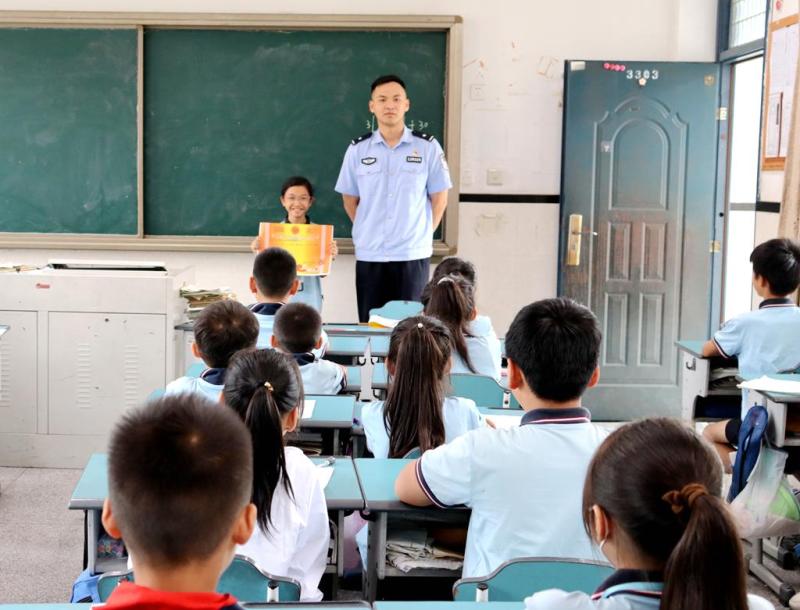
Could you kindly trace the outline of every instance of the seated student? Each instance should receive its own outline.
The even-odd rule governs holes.
[[[737,610],[773,608],[765,599],[746,595],[746,567],[737,530],[721,497],[722,475],[719,461],[709,446],[690,429],[675,420],[660,418],[640,420],[617,429],[601,445],[590,464],[583,491],[582,524],[617,570],[591,596],[581,592],[568,593],[560,590],[546,590],[525,599],[526,610],[633,610],[640,609],[681,610]]]
[[[463,577],[485,576],[508,559],[533,556],[596,559],[596,551],[581,524],[581,485],[593,453],[608,433],[590,422],[590,412],[581,406],[581,394],[599,381],[598,357],[602,336],[595,317],[588,309],[565,298],[540,300],[523,308],[512,322],[506,339],[510,389],[526,412],[519,427],[493,430],[485,429],[471,431],[425,454],[402,470],[394,486],[400,499],[415,506],[446,506],[464,504],[472,508],[466,545]]]
[[[271,339],[274,320],[277,311],[297,293],[299,285],[295,258],[287,251],[281,248],[274,247],[263,250],[255,257],[252,274],[250,278],[250,289],[258,302],[250,306],[250,310],[255,314],[260,326],[260,331],[257,343],[259,349],[271,348]],[[323,355],[328,342],[327,335],[323,332],[323,346],[319,350],[315,349],[314,353],[318,358]]]
[[[242,418],[250,431],[253,447],[253,502],[258,510],[257,526],[249,540],[243,541],[236,551],[251,558],[259,568],[273,575],[295,578],[301,585],[301,601],[319,601],[323,597],[318,585],[326,566],[330,535],[325,497],[318,476],[318,469],[297,447],[284,447],[284,434],[295,429],[301,415],[304,397],[299,369],[291,357],[272,349],[266,350],[246,350],[238,353],[231,360],[223,394],[224,402]]]
[[[501,345],[488,318],[484,316],[478,317],[474,297],[474,286],[465,278],[456,274],[442,276],[437,280],[432,280],[427,304],[424,313],[439,319],[448,327],[454,344],[453,361],[450,373],[469,373],[489,376],[499,381],[501,377]]]
[[[113,432],[109,445],[108,466],[109,495],[103,506],[102,522],[109,535],[123,538],[130,553],[136,582],[120,582],[103,607],[115,610],[165,608],[178,609],[232,610],[240,608],[232,595],[215,593],[220,576],[232,561],[236,546],[249,539],[256,520],[256,508],[250,503],[253,460],[248,430],[230,410],[216,408],[200,395],[183,394],[163,397],[124,414]]]
[[[336,363],[319,359],[314,355],[313,350],[322,348],[322,320],[317,310],[304,303],[289,303],[281,308],[275,316],[272,339],[272,346],[286,353],[291,354],[299,366],[303,382],[304,392],[308,394],[337,394],[347,386],[345,368]]]
[[[434,282],[447,275],[461,275],[475,287],[476,281],[476,270],[474,265],[470,262],[455,256],[451,256],[443,259],[434,269],[431,280],[424,288],[421,297],[421,301],[423,305],[427,305],[430,297],[430,290]]]
[[[753,266],[753,283],[756,293],[763,298],[758,310],[745,313],[730,320],[703,346],[703,356],[708,356],[738,357],[739,373],[744,379],[754,379],[763,375],[795,370],[800,364],[800,310],[789,297],[800,284],[800,244],[790,239],[771,239],[757,246],[749,256]],[[741,418],[711,423],[703,430],[703,435],[714,444],[722,459],[727,472],[731,471],[730,454],[737,442],[741,420],[752,405],[747,390],[742,390],[742,411]]]
[[[403,319],[392,331],[386,365],[390,381],[385,401],[365,403],[362,410],[362,419],[367,447],[376,458],[401,458],[413,448],[418,448],[423,452],[448,442],[470,430],[485,426],[483,419],[473,400],[446,395],[447,377],[450,364],[451,342],[448,330],[440,321],[425,315]]]
[[[213,303],[204,308],[196,320],[193,327],[195,341],[192,345],[192,353],[209,367],[198,377],[180,377],[167,385],[165,394],[169,395],[184,392],[194,392],[202,394],[214,402],[218,402],[224,383],[224,379],[229,360],[234,353],[242,349],[255,347],[259,332],[258,319],[243,305],[231,299]]]

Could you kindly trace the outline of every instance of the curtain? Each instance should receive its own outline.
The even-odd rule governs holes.
[[[798,75],[795,81],[794,102],[791,112],[792,117],[783,117],[791,122],[788,147],[784,173],[784,186],[780,212],[778,236],[800,239],[800,61],[798,61]]]

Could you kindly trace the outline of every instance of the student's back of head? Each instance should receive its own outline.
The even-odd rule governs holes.
[[[245,306],[235,300],[225,300],[210,304],[203,309],[194,323],[193,329],[197,349],[204,362],[209,366],[217,368],[225,368],[233,354],[242,349],[255,347],[259,332],[258,320]]]
[[[282,349],[292,354],[307,353],[318,347],[322,332],[322,320],[320,314],[312,307],[303,303],[289,303],[281,308],[276,315],[273,328],[273,335]]]
[[[402,320],[392,331],[387,359],[387,367],[391,375],[384,407],[384,422],[390,438],[389,457],[401,457],[417,446],[423,451],[439,446],[445,442],[445,433],[442,406],[445,396],[445,376],[448,371],[451,353],[451,338],[446,326],[436,319],[426,316],[417,316]]]
[[[255,257],[252,274],[253,280],[260,294],[265,298],[278,301],[285,298],[292,290],[297,279],[297,271],[296,262],[292,255],[283,248],[272,247],[264,250]]]
[[[800,284],[800,245],[797,241],[785,238],[778,238],[769,240],[758,245],[752,252],[750,256],[754,274],[763,278],[769,283],[770,291],[777,296],[785,296],[793,292]]]
[[[469,333],[468,326],[475,314],[474,286],[461,275],[443,275],[439,280],[431,280],[428,300],[423,313],[441,320],[449,330],[455,351],[466,365],[470,372],[475,374],[476,370],[471,361],[467,348],[466,337]]]
[[[246,428],[234,414],[196,395],[181,394],[161,398],[123,415],[111,436],[108,459],[109,497],[110,512],[104,509],[104,524],[109,514],[120,531],[136,563],[163,570],[203,561],[219,550],[237,518],[250,501],[253,463],[250,439]],[[232,558],[234,544],[229,549]]]
[[[583,493],[583,514],[587,532],[599,543],[607,537],[614,554],[626,553],[625,567],[663,571],[665,584],[660,610],[708,610],[717,609],[742,610],[747,609],[744,560],[738,534],[720,496],[722,475],[720,462],[712,448],[690,429],[675,420],[663,419],[647,419],[629,424],[613,432],[598,449],[589,467]],[[603,523],[613,522],[609,528]]]
[[[258,524],[265,533],[268,529],[271,521],[270,511],[273,496],[279,485],[283,485],[288,494],[292,495],[292,487],[286,469],[283,434],[293,429],[297,422],[304,398],[303,387],[298,366],[290,356],[274,350],[244,350],[233,357],[229,365],[223,395],[225,403],[237,413],[249,430],[253,446],[253,491],[252,500],[258,510]]]
[[[522,308],[515,317],[508,331],[505,344],[507,357],[521,372],[528,386],[539,398],[556,402],[565,402],[579,398],[587,388],[598,364],[601,334],[596,318],[589,309],[567,298],[552,298],[535,302]]]
[[[448,275],[460,275],[475,287],[476,281],[476,267],[470,262],[455,256],[444,258],[435,268],[431,279],[423,289],[420,299],[423,305],[427,305],[430,298],[431,287],[441,278]]]

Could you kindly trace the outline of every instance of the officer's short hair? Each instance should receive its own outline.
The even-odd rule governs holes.
[[[312,307],[303,303],[289,303],[279,309],[274,320],[273,333],[280,346],[286,351],[294,354],[312,352],[322,334],[322,320],[320,314]]]
[[[297,276],[296,262],[292,255],[284,249],[276,247],[270,247],[259,253],[255,259],[252,273],[258,288],[262,295],[269,297],[284,297],[290,290]]]
[[[392,74],[381,76],[374,80],[371,85],[371,94],[379,86],[385,84],[394,82],[400,84],[403,89],[406,90],[406,86],[404,81],[399,76]]]

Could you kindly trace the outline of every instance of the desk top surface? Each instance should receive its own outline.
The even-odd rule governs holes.
[[[364,324],[330,323],[325,323],[322,328],[330,335],[349,335],[380,336],[382,335],[389,336],[393,330],[389,328],[371,326]]]
[[[758,390],[749,390],[764,395],[772,401],[778,403],[800,403],[800,393],[794,394],[779,393],[770,391]],[[795,381],[800,382],[800,374],[793,373],[791,374],[774,374],[766,375],[770,378],[778,379],[788,381]]]
[[[298,423],[298,427],[303,428],[313,427],[326,428],[351,428],[353,420],[355,403],[355,397],[351,395],[309,395],[305,395],[305,399],[315,401],[312,417],[301,419]]]
[[[367,508],[382,510],[407,510],[411,507],[401,502],[395,493],[394,486],[395,479],[404,466],[414,460],[407,459],[393,459],[357,458],[354,462],[358,476],[360,480]]]
[[[372,339],[367,336],[334,335],[329,337],[329,344],[326,350],[326,355],[351,356],[364,356],[368,346]]]
[[[703,340],[680,340],[675,342],[680,350],[688,352],[694,356],[700,358],[705,358],[702,354],[702,348],[705,341]]]

